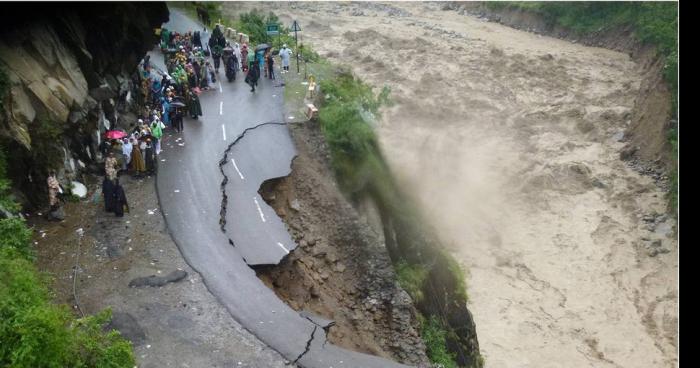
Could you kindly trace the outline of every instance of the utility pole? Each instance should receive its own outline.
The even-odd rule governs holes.
[[[297,71],[298,75],[300,73],[299,60],[299,56],[298,41],[297,32],[302,30],[296,20],[293,21],[292,30],[294,31],[295,35],[295,49],[297,49],[296,57],[297,65]]]

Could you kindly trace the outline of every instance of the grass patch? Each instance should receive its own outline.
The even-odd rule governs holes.
[[[457,368],[458,366],[456,362],[456,354],[452,353],[447,350],[447,337],[448,333],[441,322],[435,317],[433,316],[429,318],[422,318],[421,329],[421,336],[426,346],[426,353],[431,362],[436,364],[440,367],[445,368]]]
[[[424,300],[423,285],[428,275],[428,271],[423,267],[419,265],[412,265],[405,261],[400,261],[394,266],[398,281],[402,288],[407,291],[414,301],[419,303]]]

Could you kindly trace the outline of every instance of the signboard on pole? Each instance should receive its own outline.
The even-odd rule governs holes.
[[[266,31],[268,36],[277,35],[279,34],[279,25],[277,24],[268,24],[266,28]]]

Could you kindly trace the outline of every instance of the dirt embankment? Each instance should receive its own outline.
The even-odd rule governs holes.
[[[269,269],[258,271],[258,276],[296,311],[307,311],[326,319],[335,321],[328,334],[329,341],[336,345],[352,350],[384,357],[411,365],[426,366],[428,362],[419,332],[416,314],[411,298],[397,284],[391,263],[381,238],[347,201],[337,187],[328,160],[328,152],[318,125],[312,122],[301,125],[289,125],[299,154],[292,164],[292,173],[289,177],[268,181],[261,187],[261,195],[287,224],[299,247],[279,265]]]

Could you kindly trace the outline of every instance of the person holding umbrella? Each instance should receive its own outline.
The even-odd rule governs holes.
[[[267,44],[261,44],[256,47],[256,58],[258,63],[261,70],[264,70],[265,56],[266,50],[267,50],[271,47]]]
[[[180,101],[175,101],[170,104],[171,109],[173,109],[173,113],[172,118],[173,126],[177,132],[182,132],[184,127],[183,126],[183,115],[181,109],[186,105]]]

